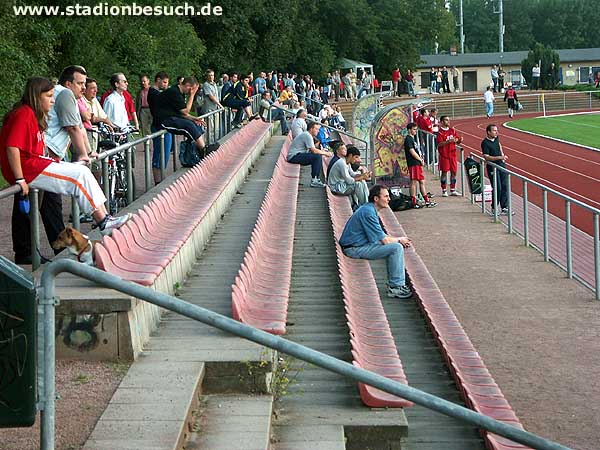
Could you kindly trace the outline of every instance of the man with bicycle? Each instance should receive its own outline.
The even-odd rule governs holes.
[[[185,77],[181,83],[172,86],[161,93],[157,99],[155,111],[156,114],[155,121],[161,124],[162,128],[174,134],[183,135],[194,141],[199,151],[203,153],[207,154],[219,148],[220,144],[216,142],[207,146],[203,137],[206,125],[203,119],[196,118],[190,114],[193,104],[195,95],[199,88],[198,81],[193,77]]]
[[[111,76],[110,81],[112,93],[106,97],[103,107],[110,121],[116,126],[121,129],[126,129],[129,125],[129,120],[125,103],[125,98],[124,93],[128,87],[128,81],[123,73],[116,73]]]

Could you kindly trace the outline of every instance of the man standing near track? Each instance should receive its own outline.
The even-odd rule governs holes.
[[[492,90],[490,86],[487,86],[486,90],[484,94],[484,100],[487,118],[491,118],[493,114],[494,106],[494,102],[495,98],[493,94]]]
[[[443,198],[448,196],[447,187],[447,174],[450,173],[450,196],[456,196],[460,195],[456,191],[456,185],[457,163],[456,144],[460,144],[462,140],[454,128],[450,127],[450,121],[449,116],[445,115],[441,117],[439,130],[437,136],[437,146],[439,153],[439,160],[440,180]]]
[[[509,158],[503,152],[502,146],[499,141],[497,125],[489,124],[486,128],[486,136],[481,143],[481,149],[485,160],[489,163],[493,163],[505,169],[506,165],[505,161]],[[507,180],[508,176],[506,172],[497,169],[498,178],[496,182],[497,195],[496,196],[497,200],[500,204],[501,210],[500,215],[508,215],[508,195]],[[494,187],[494,168],[488,163],[486,166],[488,177],[493,189]],[[497,205],[492,203],[492,213]],[[492,191],[492,200],[494,194]]]

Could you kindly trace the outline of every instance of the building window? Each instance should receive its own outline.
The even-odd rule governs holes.
[[[582,67],[579,67],[578,72],[578,82],[581,83],[588,83],[588,80],[590,72],[590,67],[586,66]]]

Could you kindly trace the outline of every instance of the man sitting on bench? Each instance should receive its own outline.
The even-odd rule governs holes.
[[[197,80],[193,77],[185,77],[181,83],[172,86],[159,94],[157,98],[155,111],[157,116],[155,121],[172,134],[183,135],[194,141],[200,152],[207,154],[218,149],[220,144],[217,142],[206,146],[203,136],[206,124],[203,120],[189,114],[193,105],[194,97],[199,87]],[[187,102],[185,98],[186,94],[188,97]]]
[[[353,146],[347,148],[342,144],[340,145],[336,143],[339,159],[332,165],[327,174],[327,184],[333,193],[339,195],[349,196],[354,210],[363,204],[367,203],[369,193],[366,181],[371,177],[371,172],[352,171],[351,164],[357,163],[360,159],[360,153],[359,149]],[[339,153],[340,148],[345,154],[344,156]]]
[[[389,207],[390,196],[387,188],[381,185],[374,185],[369,192],[368,203],[361,206],[349,219],[345,226],[339,241],[343,253],[350,258],[371,260],[386,259],[388,276],[388,288],[387,293],[388,297],[395,297],[404,299],[412,297],[412,290],[405,284],[404,249],[412,244],[408,237],[397,237],[388,235],[382,225],[378,213],[382,209]]]

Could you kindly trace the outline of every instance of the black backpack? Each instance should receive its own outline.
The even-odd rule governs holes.
[[[201,155],[194,141],[188,139],[183,140],[180,144],[179,155],[180,164],[184,167],[192,167],[199,163],[202,159],[203,155]]]
[[[413,207],[412,201],[411,197],[400,192],[394,193],[390,192],[390,201],[389,205],[392,210],[396,212],[397,211],[402,211],[410,209]]]

